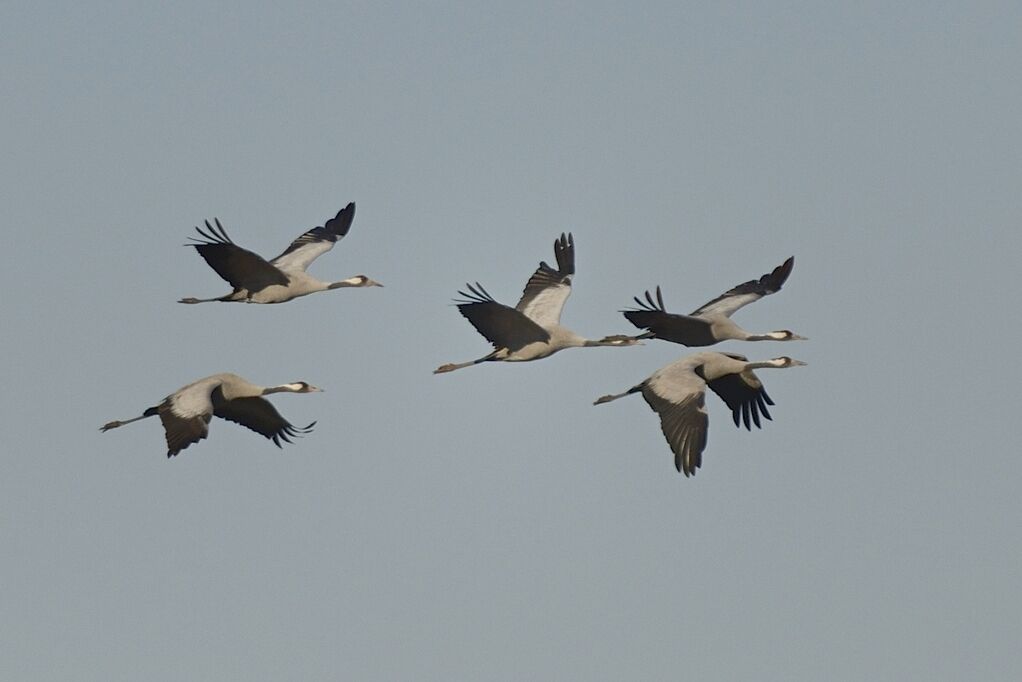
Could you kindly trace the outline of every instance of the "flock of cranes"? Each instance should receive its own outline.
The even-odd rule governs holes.
[[[780,290],[793,269],[793,257],[760,278],[739,284],[687,315],[667,313],[659,285],[655,297],[647,290],[643,299],[635,297],[637,308],[621,311],[627,320],[645,332],[634,336],[616,334],[588,340],[560,324],[561,313],[570,293],[575,264],[573,235],[562,233],[554,243],[556,269],[543,261],[530,278],[515,308],[499,303],[478,283],[468,285],[456,302],[458,310],[494,348],[490,353],[472,361],[440,365],[433,373],[445,373],[486,362],[520,362],[541,359],[567,348],[634,346],[647,339],[659,339],[691,347],[709,346],[727,340],[758,341],[789,341],[806,339],[788,330],[751,334],[729,319],[740,308]],[[704,396],[708,386],[731,410],[735,426],[761,427],[761,418],[772,419],[767,406],[774,404],[753,370],[806,365],[787,356],[755,362],[735,353],[700,351],[668,364],[623,393],[602,396],[595,401],[596,406],[639,392],[660,418],[662,431],[675,457],[676,469],[690,477],[700,466],[709,428]],[[189,304],[208,302],[282,303],[305,295],[338,288],[384,286],[362,274],[334,282],[323,282],[306,273],[308,266],[350,231],[356,207],[351,202],[333,218],[299,236],[278,256],[270,261],[233,243],[218,219],[207,221],[191,244],[214,271],[234,288],[229,294],[209,299],[183,298],[179,302]],[[209,423],[214,416],[243,425],[277,444],[310,432],[315,423],[298,428],[285,419],[264,396],[279,392],[308,393],[322,390],[303,381],[268,387],[258,386],[235,374],[223,373],[202,378],[181,388],[133,419],[107,422],[101,432],[157,415],[164,426],[169,458],[208,436]]]

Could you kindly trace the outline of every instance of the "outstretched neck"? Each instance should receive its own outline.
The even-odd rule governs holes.
[[[262,389],[262,395],[282,392],[299,393],[305,393],[320,392],[324,390],[303,381],[299,381],[266,388]]]
[[[332,289],[352,287],[382,287],[383,285],[371,279],[364,275],[357,275],[346,279],[330,283],[325,288]]]
[[[303,388],[302,384],[293,383],[291,384],[286,384],[264,388],[261,395],[267,395],[275,393],[287,392],[296,393],[301,392]]]
[[[581,345],[585,347],[612,346],[612,347],[636,345],[640,343],[639,339],[644,338],[650,338],[646,335],[635,336],[621,335],[610,335],[597,340],[583,339]]]
[[[754,361],[746,363],[745,370],[752,370],[766,368],[770,368],[783,367],[783,364],[778,364],[776,360],[766,360],[764,361]]]
[[[771,360],[747,362],[745,366],[745,370],[752,370],[764,368],[783,368],[797,366],[805,366],[807,363],[787,357],[778,357]]]
[[[799,340],[803,337],[798,337],[791,332],[787,331],[772,331],[770,332],[757,334],[749,333],[742,339],[748,341],[778,341]]]

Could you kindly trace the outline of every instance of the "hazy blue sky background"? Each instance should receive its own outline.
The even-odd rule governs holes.
[[[1018,440],[1022,178],[1022,10],[1017,3],[322,3],[297,7],[5,2],[0,8],[0,184],[4,199],[2,462],[0,473],[0,678],[15,680],[548,679],[1017,680],[1022,672],[1022,462]],[[733,429],[723,403],[710,395],[710,442],[697,478],[677,475],[654,415],[639,397],[593,408],[594,397],[627,388],[687,351],[671,344],[567,351],[536,364],[482,366],[434,377],[434,366],[481,356],[489,347],[449,303],[463,282],[476,280],[510,304],[561,230],[575,233],[578,271],[563,322],[588,337],[630,330],[617,311],[644,289],[661,284],[671,310],[685,311],[795,255],[796,267],[784,291],[738,314],[747,329],[792,328],[812,341],[722,346],[760,359],[790,353],[809,367],[764,373],[776,419],[754,434]],[[353,199],[359,207],[351,234],[312,269],[326,280],[365,272],[387,288],[328,292],[280,306],[177,305],[179,296],[218,296],[229,289],[183,241],[202,220],[218,215],[237,242],[269,257]],[[281,452],[254,433],[217,420],[208,439],[169,462],[157,420],[100,435],[102,422],[134,416],[191,379],[232,370],[264,385],[306,379],[327,392],[273,399],[292,422],[320,421],[314,433]]]

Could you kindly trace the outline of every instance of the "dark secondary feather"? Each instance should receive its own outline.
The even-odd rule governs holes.
[[[191,244],[217,274],[237,289],[244,289],[254,293],[272,285],[286,286],[289,280],[285,274],[258,255],[233,243],[216,217],[215,227],[205,220],[207,232],[198,227],[196,229],[202,239],[190,237],[196,243]]]
[[[550,339],[549,333],[518,310],[496,302],[478,282],[474,285],[466,284],[468,292],[458,291],[463,299],[456,302],[460,312],[473,326],[484,337],[498,350],[506,348],[512,352],[534,342],[544,342]]]
[[[273,405],[262,397],[244,397],[226,401],[220,387],[216,387],[211,396],[214,408],[213,415],[241,425],[260,434],[273,441],[279,448],[282,440],[288,443],[292,442],[289,437],[293,437],[310,432],[315,424],[314,422],[305,427],[296,427],[282,417]]]
[[[708,321],[701,318],[670,313],[666,312],[660,287],[657,285],[655,302],[649,291],[645,291],[645,301],[634,296],[638,309],[620,311],[636,327],[648,330],[648,335],[642,335],[646,338],[656,338],[692,347],[713,345],[718,341],[713,335]]]
[[[747,430],[751,430],[750,419],[757,427],[761,428],[760,414],[768,420],[773,420],[766,406],[774,404],[753,372],[747,371],[737,374],[729,374],[706,383],[731,409],[735,425],[740,427],[740,422],[744,424]]]

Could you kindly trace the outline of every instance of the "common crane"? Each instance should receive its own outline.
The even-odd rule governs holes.
[[[635,393],[641,393],[648,404],[660,417],[662,431],[674,454],[676,468],[687,476],[694,475],[702,462],[702,454],[707,440],[708,418],[705,406],[705,390],[708,385],[731,409],[735,425],[742,423],[751,431],[750,421],[760,428],[760,414],[767,419],[772,419],[766,405],[774,405],[753,370],[763,368],[782,368],[806,365],[802,361],[781,357],[766,361],[750,362],[742,355],[709,351],[702,351],[684,357],[656,371],[646,380],[622,393],[602,396],[595,401],[594,405],[605,403]]]
[[[235,374],[221,373],[200,379],[179,389],[165,398],[159,405],[146,409],[141,416],[122,421],[111,421],[100,428],[102,432],[153,416],[159,416],[165,430],[169,458],[208,436],[208,424],[213,416],[237,423],[270,439],[280,448],[282,441],[291,443],[290,437],[310,432],[315,422],[305,427],[296,427],[282,417],[272,404],[261,396],[279,392],[300,393],[318,392],[322,390],[303,381],[268,387],[258,386]]]
[[[725,340],[761,341],[766,340],[780,341],[803,340],[807,339],[788,330],[783,330],[757,334],[746,331],[731,320],[730,316],[742,307],[780,290],[793,269],[794,257],[789,257],[785,262],[760,278],[742,283],[703,305],[689,315],[666,313],[660,286],[656,287],[656,300],[646,291],[644,301],[634,297],[639,309],[621,311],[625,317],[637,327],[647,329],[647,333],[639,335],[640,339],[653,338],[665,340],[688,346],[709,346]]]
[[[459,312],[493,345],[494,351],[485,356],[468,362],[443,364],[433,373],[443,373],[489,361],[521,362],[545,358],[565,348],[604,346],[627,346],[639,343],[636,338],[625,335],[614,335],[595,340],[586,339],[559,324],[562,309],[571,292],[571,278],[575,272],[573,236],[562,234],[554,243],[557,270],[543,261],[526,284],[522,297],[514,308],[496,302],[479,283],[466,285],[468,292],[458,292],[465,299],[456,301]]]
[[[333,248],[334,244],[348,233],[354,217],[355,207],[353,201],[322,226],[308,230],[293,241],[284,252],[270,261],[233,243],[218,219],[214,218],[215,226],[205,220],[206,231],[195,227],[201,238],[192,237],[192,245],[216,273],[235,288],[232,292],[223,296],[209,299],[183,298],[178,302],[191,304],[216,301],[225,302],[280,303],[313,293],[337,288],[383,286],[364,275],[358,275],[336,282],[323,282],[306,273],[306,269],[315,259]]]

